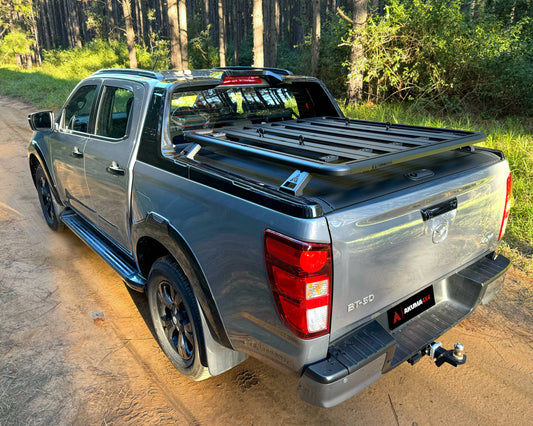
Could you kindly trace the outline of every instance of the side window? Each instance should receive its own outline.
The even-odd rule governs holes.
[[[123,138],[126,134],[130,114],[131,114],[134,97],[133,92],[127,89],[110,86],[104,86],[97,117],[96,128],[95,133],[98,135],[116,139]]]
[[[62,124],[61,128],[87,133],[88,131],[88,127],[90,120],[90,115],[94,98],[96,93],[97,85],[88,85],[80,87],[71,99],[64,109]]]

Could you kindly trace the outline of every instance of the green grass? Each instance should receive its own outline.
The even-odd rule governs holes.
[[[72,90],[79,81],[79,79],[68,78],[55,76],[42,70],[34,71],[19,70],[13,67],[8,67],[2,66],[0,69],[0,79],[1,83],[0,92],[4,95],[22,99],[31,102],[36,108],[58,110],[62,105]]]
[[[512,117],[497,119],[482,119],[477,116],[465,114],[458,116],[441,116],[401,104],[382,104],[375,106],[363,105],[345,110],[347,116],[361,119],[480,131],[488,135],[485,146],[502,150],[508,158],[513,175],[513,205],[504,242],[508,250],[517,252],[531,261],[533,248],[533,119]],[[122,45],[108,46],[94,45],[71,51],[48,52],[43,66],[32,70],[23,70],[7,65],[0,65],[0,94],[21,98],[33,104],[36,108],[58,110],[77,83],[98,69],[120,66],[125,66],[124,59],[127,55]]]
[[[126,67],[128,62],[127,48],[124,43],[115,42],[110,44],[99,41],[94,41],[81,48],[66,50],[44,51],[43,63],[41,67],[30,70],[21,69],[13,65],[5,64],[0,64],[0,94],[21,98],[28,101],[39,108],[56,110],[60,108],[77,83],[94,72],[103,68]],[[150,67],[148,60],[141,60],[139,67]]]
[[[398,123],[479,131],[487,134],[487,140],[481,145],[488,147],[502,150],[508,159],[513,176],[513,205],[504,240],[504,250],[518,252],[526,257],[525,262],[529,262],[527,269],[531,266],[531,258],[533,251],[533,118],[508,117],[497,119],[482,119],[474,115],[464,114],[457,116],[441,116],[418,110],[413,106],[398,104],[381,104],[379,105],[350,107],[344,110],[346,115],[353,118]]]

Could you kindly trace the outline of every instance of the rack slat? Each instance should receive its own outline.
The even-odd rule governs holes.
[[[352,150],[362,149],[371,150],[377,150],[385,153],[402,151],[404,149],[402,146],[366,140],[359,137],[354,137],[347,140],[346,135],[341,136],[329,133],[326,136],[318,132],[313,132],[309,127],[301,126],[279,125],[279,126],[273,125],[269,127],[248,126],[243,129],[252,133],[257,133],[258,129],[262,131],[264,135],[273,135],[292,139],[298,144],[300,137],[303,138],[304,144],[311,141],[319,144],[324,147],[324,145],[330,146],[335,144],[338,145],[351,147]]]
[[[341,131],[343,135],[362,139],[370,142],[374,142],[390,146],[391,142],[394,144],[417,146],[423,146],[433,142],[429,139],[424,137],[422,138],[417,138],[401,136],[392,133],[378,132],[373,132],[361,130],[357,130],[349,127],[339,128],[332,126],[320,126],[313,123],[303,122],[295,122],[294,124],[272,123],[273,126],[278,126],[293,130],[305,130],[317,134],[338,136]]]
[[[302,119],[301,121],[314,124],[313,125],[334,127],[340,130],[348,128],[373,132],[378,132],[384,135],[394,133],[416,138],[417,137],[435,138],[441,140],[460,137],[472,133],[467,131],[438,128],[390,123],[376,122],[363,120],[349,119],[337,117],[312,117],[314,118]]]
[[[265,130],[264,136],[260,136],[254,131],[249,130],[235,131],[230,131],[225,133],[227,138],[232,139],[244,139],[248,141],[260,144],[268,144],[280,146],[302,151],[309,151],[318,153],[323,155],[329,155],[334,154],[352,160],[358,160],[374,156],[375,154],[366,151],[329,146],[325,146],[323,142],[310,137],[303,140],[303,144],[300,144],[297,137],[291,138],[284,137],[288,134],[284,132],[272,132]]]

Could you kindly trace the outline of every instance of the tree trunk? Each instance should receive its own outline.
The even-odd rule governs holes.
[[[263,9],[262,0],[253,0],[253,67],[264,67],[264,48],[263,33],[264,29],[263,20]]]
[[[112,35],[115,29],[115,22],[113,10],[113,5],[111,0],[106,0],[105,11],[107,19],[106,24],[106,28],[108,29],[107,34],[107,41],[111,41],[113,37]]]
[[[276,59],[277,57],[277,44],[280,39],[280,24],[281,26],[280,18],[281,14],[280,13],[280,0],[275,0],[274,7],[275,30],[276,36]]]
[[[219,33],[219,50],[220,66],[225,68],[226,64],[226,36],[225,27],[224,4],[223,0],[218,0],[218,11]]]
[[[37,14],[35,9],[39,10],[38,9],[38,4],[34,9],[33,5],[30,5],[31,13],[29,17],[31,25],[31,32],[35,41],[32,46],[33,54],[33,60],[39,67],[42,61],[41,56],[40,41],[38,27],[37,22],[38,16],[38,12]]]
[[[320,46],[321,30],[320,0],[313,0],[312,7],[313,5],[312,33],[311,56],[311,69],[310,71],[312,76],[318,76],[318,67]]]
[[[129,54],[129,58],[130,68],[137,68],[136,50],[135,48],[133,22],[131,14],[131,7],[130,0],[121,0],[126,26],[126,36]]]
[[[171,64],[172,68],[177,69],[182,69],[182,59],[180,41],[179,21],[178,14],[178,5],[177,0],[168,0],[168,16],[170,28],[170,48]]]
[[[178,3],[179,28],[180,42],[181,54],[182,62],[181,69],[189,69],[188,48],[188,40],[187,17],[187,13],[186,0],[179,0]]]
[[[44,49],[48,50],[52,49],[52,46],[50,38],[51,31],[50,20],[48,14],[50,9],[47,9],[44,0],[39,3],[39,21],[41,26],[42,32],[41,31],[42,38],[44,42]]]
[[[73,3],[68,2],[68,12],[72,35],[74,44],[79,48],[83,47],[82,46],[79,15],[78,6],[78,2]]]
[[[365,26],[367,18],[367,0],[353,0],[353,19],[351,19],[353,35],[351,46],[350,56],[349,79],[348,78],[346,105],[354,105],[362,101],[363,93],[363,71],[361,68],[361,63],[364,57],[364,53],[363,46],[360,39],[360,32]],[[348,17],[342,16],[346,19]]]
[[[280,26],[276,24],[276,19],[279,18],[279,4],[278,0],[267,0],[264,4],[263,14],[266,31],[264,32],[265,58],[265,66],[274,67],[277,65],[277,50],[278,34],[277,28]]]
[[[233,33],[234,55],[234,65],[239,66],[239,49],[241,37],[240,31],[238,31],[242,28],[241,17],[241,13],[240,4],[236,2],[231,3],[232,11],[232,18],[233,16],[232,23]]]
[[[144,18],[143,9],[143,2],[140,0],[136,0],[136,14],[138,38],[142,42],[143,46],[145,42]]]
[[[205,11],[204,17],[205,25],[206,29],[208,27],[210,22],[209,15],[209,0],[204,0],[204,13]]]

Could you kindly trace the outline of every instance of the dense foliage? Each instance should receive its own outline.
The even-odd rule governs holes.
[[[353,16],[353,0],[321,0],[322,19],[318,76],[325,81],[336,97],[345,97],[349,68],[350,49],[353,44],[363,44],[364,55],[355,68],[364,75],[363,99],[372,103],[386,101],[417,102],[419,107],[453,113],[464,111],[480,113],[486,117],[510,114],[533,115],[533,3],[529,0],[367,0],[368,18],[363,25],[352,26],[346,20]],[[121,0],[72,2],[65,0],[0,0],[0,61],[29,66],[38,64],[42,51],[44,60],[54,64],[72,54],[57,49],[77,46],[81,69],[93,69],[100,55],[106,56],[105,66],[127,66],[129,62],[123,60],[125,36]],[[226,64],[251,65],[253,61],[251,16],[251,0],[205,0],[201,2],[187,2],[189,68],[218,66],[220,41],[225,40]],[[308,74],[311,66],[312,13],[310,3],[302,0],[263,0],[265,55],[266,65],[288,68],[297,73]],[[138,67],[163,69],[170,67],[170,47],[168,15],[163,0],[129,0],[132,8]],[[225,18],[225,34],[220,38],[221,22],[216,5],[222,5]],[[277,32],[272,52],[272,31]],[[46,12],[54,12],[54,17],[46,16]],[[51,30],[62,30],[57,34],[50,34]],[[63,23],[60,19],[71,19],[69,23]]]
[[[450,112],[458,112],[465,108],[477,110],[488,116],[504,113],[533,112],[533,36],[530,18],[526,16],[517,21],[499,18],[498,14],[483,10],[474,15],[470,9],[465,10],[461,1],[390,0],[383,14],[373,14],[360,32],[365,52],[365,58],[359,66],[364,71],[367,97],[373,102],[390,99],[418,101],[429,107],[443,108]]]

